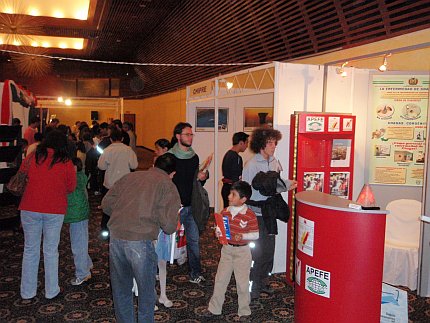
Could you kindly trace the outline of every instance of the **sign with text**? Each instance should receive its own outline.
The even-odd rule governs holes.
[[[399,185],[422,186],[424,176],[425,144],[429,88],[429,76],[395,75],[374,75],[372,84],[373,94],[372,131],[368,136],[371,141],[370,166],[370,182],[376,184],[390,184]]]
[[[323,297],[330,298],[330,272],[319,269],[306,265],[305,289],[312,293],[316,294]]]

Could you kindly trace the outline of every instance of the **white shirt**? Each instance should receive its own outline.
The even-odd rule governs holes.
[[[103,153],[100,157],[98,161],[98,168],[102,170],[106,170],[104,181],[103,185],[109,190],[115,183],[117,181],[125,175],[130,173],[130,169],[136,169],[138,165],[137,157],[134,151],[128,146],[121,143],[113,143],[105,148]]]

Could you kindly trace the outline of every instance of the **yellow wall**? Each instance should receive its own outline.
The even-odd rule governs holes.
[[[86,108],[82,107],[66,107],[62,108],[49,108],[49,119],[54,114],[59,119],[61,124],[69,125],[70,127],[74,125],[76,121],[86,121],[91,126],[91,111],[98,111],[99,117],[98,123],[109,122],[109,118],[115,119],[119,118],[119,114],[116,109],[110,108],[98,108],[90,107]]]
[[[136,114],[136,125],[137,145],[152,149],[154,148],[154,143],[157,139],[162,138],[171,139],[174,127],[178,122],[186,120],[186,90],[182,89],[174,92],[165,94],[158,96],[140,100],[124,100],[124,113],[129,114]]]

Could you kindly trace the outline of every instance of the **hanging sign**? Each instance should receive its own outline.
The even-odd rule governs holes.
[[[422,186],[424,175],[425,145],[429,88],[429,76],[393,75],[374,75],[372,85],[373,89],[372,124],[371,133],[367,135],[371,141],[370,164],[370,182],[376,184],[390,184],[399,185]]]
[[[208,82],[204,82],[192,85],[189,88],[189,98],[202,97],[209,96],[213,94],[213,81],[206,81]]]

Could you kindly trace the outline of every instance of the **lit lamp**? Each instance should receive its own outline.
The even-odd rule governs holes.
[[[342,76],[342,77],[346,77],[347,76],[347,72],[344,69],[344,68],[348,63],[348,61],[344,62],[341,66],[342,67],[336,68],[336,73]]]
[[[388,62],[387,61],[387,57],[390,57],[391,55],[391,53],[384,55],[383,60],[383,61],[382,65],[377,69],[381,72],[385,72],[387,69]]]
[[[380,208],[376,206],[376,202],[375,199],[374,194],[369,184],[364,184],[364,185],[356,201],[357,204],[361,205],[362,209],[365,210],[379,210]]]

